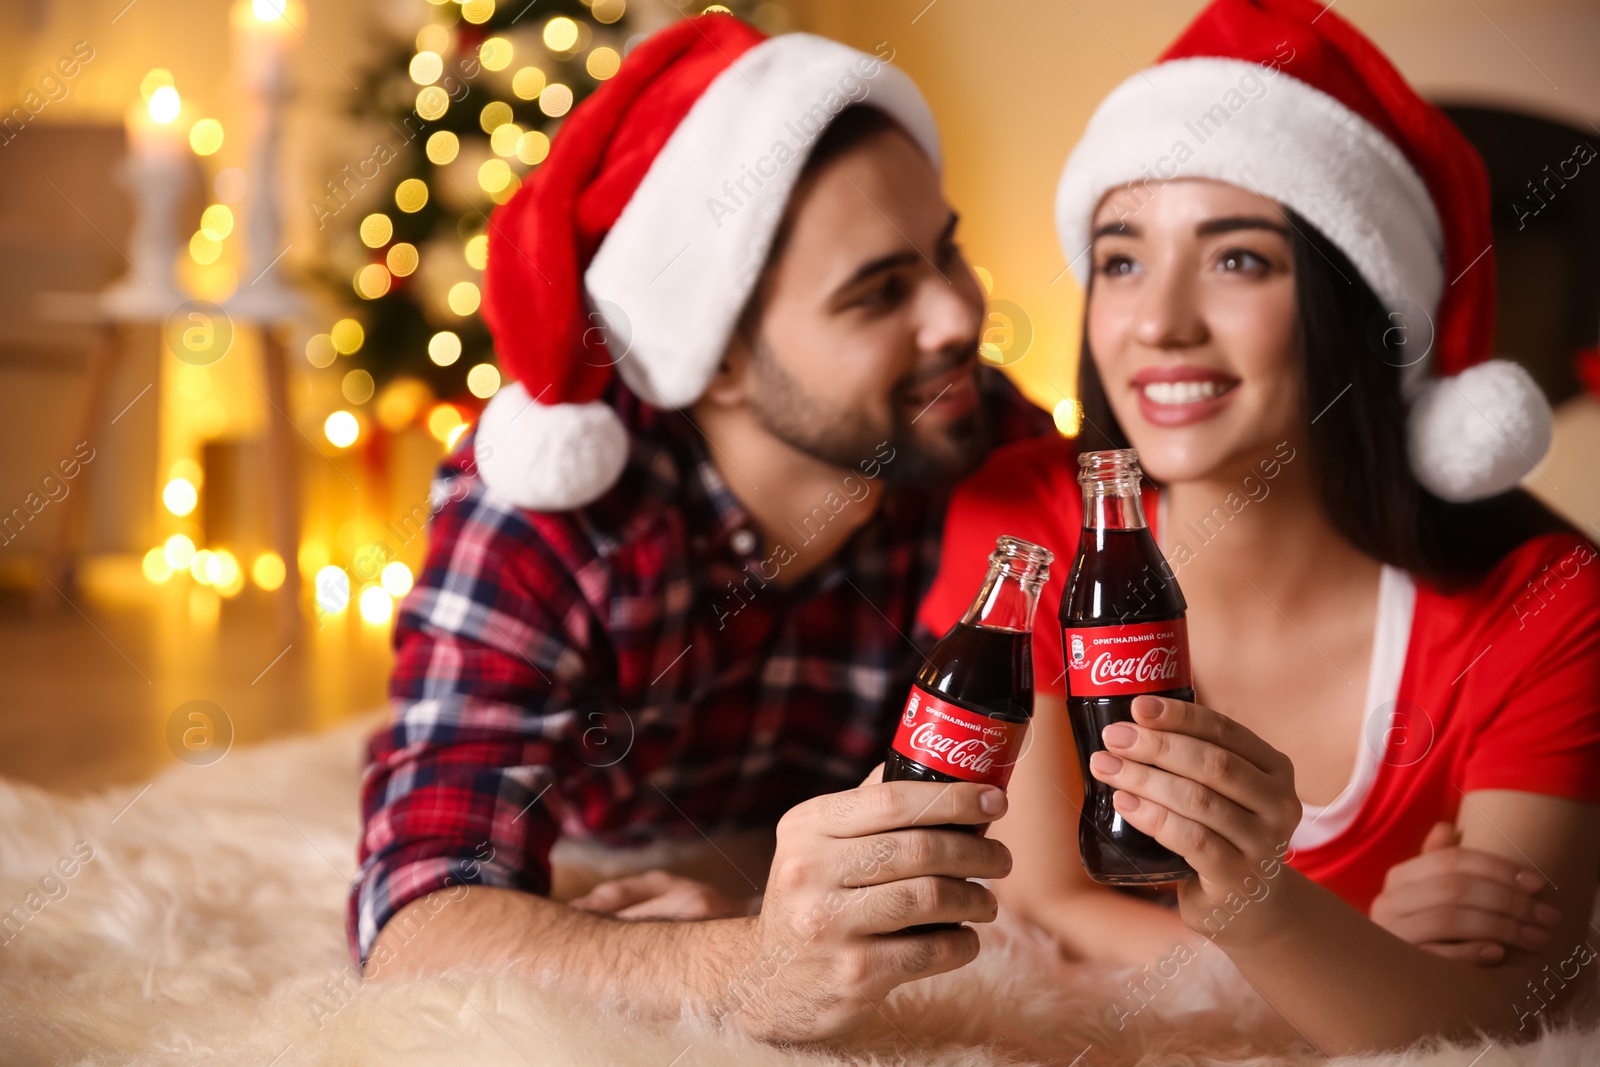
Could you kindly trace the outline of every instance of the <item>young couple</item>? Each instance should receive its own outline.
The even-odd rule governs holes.
[[[1548,442],[1549,411],[1524,373],[1489,360],[1494,288],[1484,169],[1467,143],[1352,27],[1310,0],[1215,0],[1161,59],[1109,95],[1068,160],[1055,206],[1063,250],[1088,292],[1079,385],[1084,433],[1065,440],[976,359],[984,304],[941,191],[935,124],[913,84],[879,59],[806,34],[767,39],[726,14],[690,19],[648,38],[565,124],[548,158],[492,220],[485,312],[510,379],[440,476],[454,490],[433,524],[427,563],[398,620],[393,723],[374,739],[363,791],[362,870],[350,902],[351,947],[370,975],[507,967],[657,1013],[706,1012],[768,1041],[846,1036],[896,985],[966,965],[980,948],[973,928],[906,928],[993,920],[1001,903],[1050,931],[1076,958],[1141,965],[1209,939],[1324,1053],[1391,1046],[1429,1035],[1529,1035],[1595,973],[1589,912],[1600,867],[1600,580],[1592,546],[1515,488]],[[1051,623],[1081,524],[1077,451],[1132,445],[1150,478],[1146,511],[1187,596],[1197,703],[1143,697],[1088,765],[1126,821],[1187,858],[1197,875],[1168,892],[1133,895],[1088,881],[1074,848],[1082,778],[1065,717],[1061,632]],[[877,780],[919,657],[958,618],[1000,533],[1047,545],[1059,560],[1038,615],[1034,739],[1010,789]],[[685,840],[719,862],[579,885],[559,859],[577,841],[619,848]],[[983,838],[939,827],[995,822]]]

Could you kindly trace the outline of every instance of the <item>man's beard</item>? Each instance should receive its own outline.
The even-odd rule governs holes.
[[[757,339],[752,358],[752,410],[759,424],[775,437],[804,454],[841,468],[854,468],[871,459],[881,463],[884,478],[895,485],[934,487],[949,484],[977,468],[992,448],[992,426],[981,401],[969,414],[948,423],[936,442],[917,437],[915,423],[925,409],[907,412],[906,398],[923,384],[977,358],[977,345],[943,349],[937,367],[902,378],[891,390],[891,426],[871,425],[858,409],[831,407],[810,396],[780,364],[764,340]],[[891,460],[884,461],[883,445],[893,448]]]

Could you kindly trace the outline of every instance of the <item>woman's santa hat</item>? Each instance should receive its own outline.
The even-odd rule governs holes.
[[[1059,239],[1080,281],[1088,285],[1091,220],[1105,193],[1126,185],[1182,178],[1208,178],[1247,188],[1291,208],[1342,250],[1391,313],[1394,322],[1427,335],[1429,322],[1417,322],[1417,308],[1431,317],[1431,351],[1404,370],[1411,468],[1425,487],[1443,499],[1464,503],[1514,488],[1547,451],[1551,432],[1551,408],[1526,371],[1512,362],[1489,359],[1494,327],[1495,277],[1486,171],[1478,154],[1448,118],[1417,95],[1377,48],[1355,28],[1313,0],[1215,0],[1153,66],[1125,80],[1099,107],[1063,171],[1056,202]]]
[[[893,118],[939,166],[939,144],[932,115],[912,81],[880,59],[816,36],[794,33],[769,39],[731,15],[715,14],[685,20],[653,35],[630,53],[617,74],[570,114],[544,162],[490,221],[484,314],[510,382],[493,397],[479,421],[475,442],[477,465],[489,493],[523,507],[544,510],[574,509],[599,498],[616,482],[628,458],[628,431],[602,397],[613,371],[645,402],[662,407],[687,407],[708,387],[762,268],[804,162],[824,129],[852,103],[873,106]]]

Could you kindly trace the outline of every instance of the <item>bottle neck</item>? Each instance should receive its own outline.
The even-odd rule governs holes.
[[[963,624],[984,628],[1027,633],[1032,631],[1039,594],[1048,577],[1052,555],[1048,550],[1013,538],[1003,537],[990,557],[989,569],[983,583],[962,619]]]
[[[1079,480],[1083,490],[1084,528],[1095,530],[1127,530],[1148,528],[1143,507],[1141,483],[1142,476],[1136,451],[1129,449],[1086,452],[1081,455]]]
[[[1084,487],[1084,524],[1086,528],[1100,530],[1117,530],[1140,529],[1148,527],[1143,506],[1142,494],[1136,485],[1129,491],[1114,489],[1104,485],[1091,484]]]

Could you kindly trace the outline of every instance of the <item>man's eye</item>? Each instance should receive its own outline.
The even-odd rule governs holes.
[[[882,282],[867,292],[856,302],[858,306],[873,308],[891,307],[904,300],[909,290],[904,280],[897,275],[890,275]]]
[[[1218,267],[1225,272],[1263,273],[1270,267],[1262,256],[1246,249],[1231,249],[1221,254],[1218,260]]]
[[[940,246],[936,254],[938,262],[942,266],[949,264],[960,254],[961,247],[958,242],[951,240]]]
[[[1112,277],[1129,275],[1137,272],[1139,266],[1130,257],[1120,254],[1113,254],[1104,260],[1099,269],[1099,273]]]

